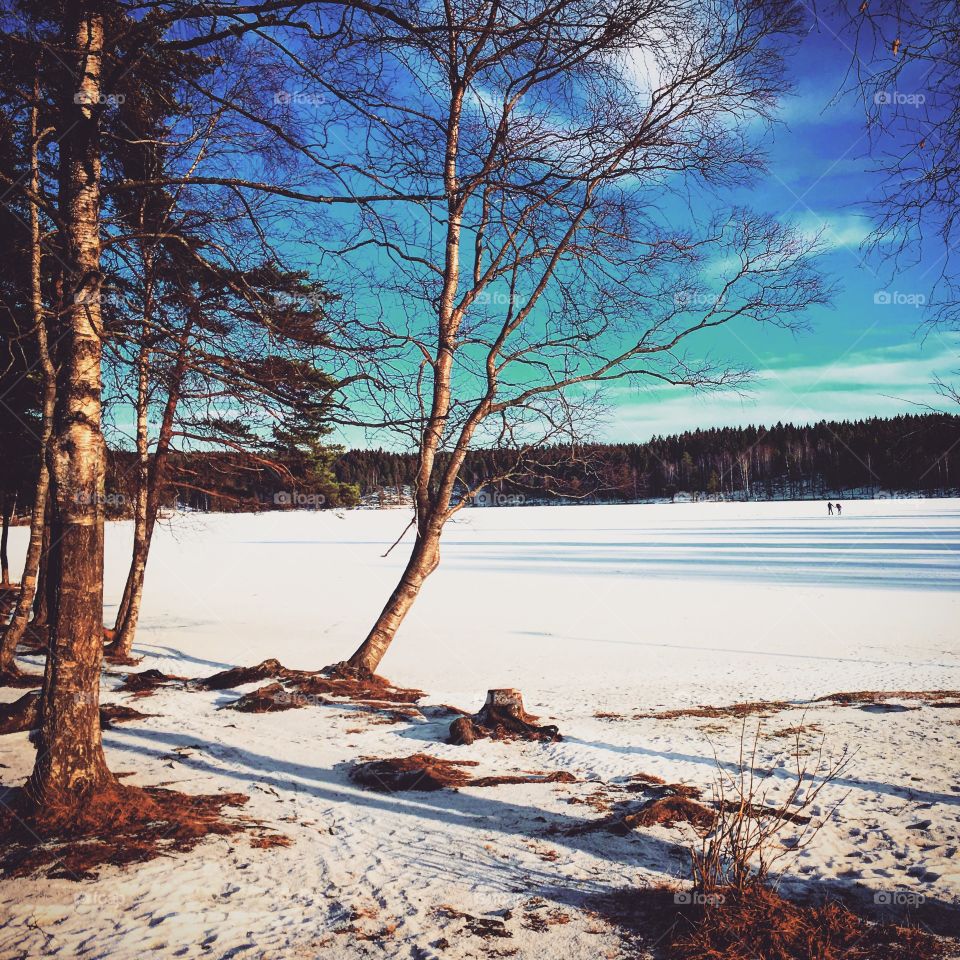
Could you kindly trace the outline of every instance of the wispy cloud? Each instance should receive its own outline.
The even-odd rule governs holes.
[[[813,210],[807,210],[793,220],[796,227],[809,237],[819,236],[823,250],[858,248],[872,231],[872,222],[868,217],[854,213],[823,213]]]
[[[653,388],[619,392],[608,434],[611,438],[644,440],[653,435],[680,432],[687,429],[783,422],[806,423],[827,419],[849,419],[876,416],[889,416],[929,408],[944,409],[944,402],[933,387],[934,378],[950,379],[960,368],[960,351],[957,337],[942,336],[926,350],[916,344],[903,344],[854,353],[837,362],[780,367],[776,359],[759,371],[748,393],[717,392],[694,394],[678,389]]]

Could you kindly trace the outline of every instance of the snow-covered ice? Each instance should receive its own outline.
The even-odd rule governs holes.
[[[825,789],[822,807],[847,797],[811,847],[787,866],[789,889],[920,894],[933,904],[960,907],[960,780],[957,773],[960,710],[907,703],[889,712],[806,702],[840,691],[960,689],[960,500],[850,501],[838,518],[817,501],[463,509],[446,531],[442,561],[380,668],[392,681],[427,690],[426,702],[477,709],[488,687],[521,687],[529,710],[561,728],[559,744],[443,744],[446,721],[377,724],[346,706],[314,706],[263,716],[218,709],[238,694],[163,690],[135,705],[154,716],[105,731],[108,762],[139,784],[163,784],[190,792],[244,791],[252,798],[246,811],[293,840],[290,848],[253,849],[243,837],[209,839],[191,853],[124,870],[106,867],[98,881],[19,880],[0,883],[0,957],[468,957],[499,949],[539,959],[616,956],[624,933],[609,915],[623,890],[686,876],[684,830],[659,827],[622,836],[565,831],[595,814],[583,801],[601,785],[641,772],[710,789],[717,767],[738,755],[741,721],[721,718],[632,719],[637,713],[750,700],[788,700],[797,706],[766,718],[757,766],[776,771],[789,764],[792,739],[775,734],[802,722],[819,727],[804,743],[857,751],[840,780]],[[362,638],[400,573],[408,541],[381,557],[410,519],[400,510],[174,517],[155,535],[137,647],[142,667],[195,677],[274,656],[290,667],[314,669],[346,657]],[[478,773],[565,769],[584,781],[394,795],[363,792],[346,779],[348,764],[359,756],[402,756],[419,751],[479,761]],[[125,573],[131,526],[108,525],[106,623],[111,624]],[[25,734],[0,738],[4,783],[14,783],[29,772],[33,752]],[[510,936],[485,943],[445,907],[500,918]],[[120,703],[119,676],[105,677],[104,700]],[[23,554],[26,530],[13,530],[13,568]]]

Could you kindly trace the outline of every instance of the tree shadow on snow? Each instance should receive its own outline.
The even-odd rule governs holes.
[[[526,838],[548,848],[560,848],[606,860],[632,870],[673,875],[679,883],[688,875],[689,854],[685,845],[635,831],[624,836],[591,828],[597,821],[518,804],[501,799],[449,790],[398,794],[373,792],[356,787],[348,778],[349,762],[327,768],[286,760],[184,734],[128,727],[110,730],[107,749],[176,762],[189,770],[271,788],[281,800],[294,801],[304,795],[323,802],[346,804],[357,810],[417,818],[427,832],[411,839],[401,855],[424,875],[498,886],[503,890],[531,897],[536,895],[565,906],[592,909],[623,926],[625,898],[645,900],[642,876],[630,887],[612,886],[601,880],[585,879],[582,863],[571,876],[565,876],[563,859],[540,868],[505,858],[492,842],[496,835]],[[872,902],[875,891],[856,880],[786,875],[783,881],[797,897],[814,900],[837,899],[865,914],[880,916]],[[960,913],[953,904],[928,897],[922,909],[912,915],[936,933],[960,935]],[[629,751],[713,765],[714,759],[639,749]],[[444,827],[467,828],[476,836],[471,845],[458,838],[454,844]],[[848,780],[851,786],[895,792],[888,785]],[[383,845],[405,843],[386,829]],[[207,756],[168,752],[190,747],[204,752]],[[154,741],[156,749],[132,740]],[[928,795],[955,803],[959,798]],[[588,744],[602,748],[621,749],[607,744]]]

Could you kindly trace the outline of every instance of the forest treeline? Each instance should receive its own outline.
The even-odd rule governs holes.
[[[746,426],[689,431],[640,443],[557,445],[535,449],[519,459],[514,449],[473,449],[461,470],[460,497],[472,492],[478,505],[513,505],[530,502],[632,501],[683,496],[747,499],[799,499],[854,493],[863,497],[883,491],[943,496],[960,488],[960,417],[937,413],[846,421],[823,421],[813,425]],[[417,456],[380,449],[357,449],[326,454],[322,464],[307,458],[266,463],[230,451],[172,455],[169,483],[163,497],[164,506],[219,512],[342,507],[404,503],[416,478]],[[130,452],[112,451],[108,476],[108,512],[115,516],[127,515],[135,491],[136,457]],[[491,484],[488,477],[505,477]]]

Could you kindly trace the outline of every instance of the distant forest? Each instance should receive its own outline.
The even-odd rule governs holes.
[[[800,426],[787,425],[699,430],[637,443],[545,447],[527,453],[518,465],[514,449],[471,450],[464,465],[462,495],[472,489],[481,505],[557,502],[625,502],[658,499],[804,499],[828,497],[870,497],[884,492],[942,496],[960,489],[960,417],[931,413]],[[165,505],[212,511],[245,511],[405,503],[415,476],[416,458],[411,454],[369,449],[346,451],[324,463],[322,471],[308,458],[279,463],[227,453],[173,454]],[[123,515],[132,499],[134,456],[127,452],[113,451],[108,479],[108,507],[112,515]]]

